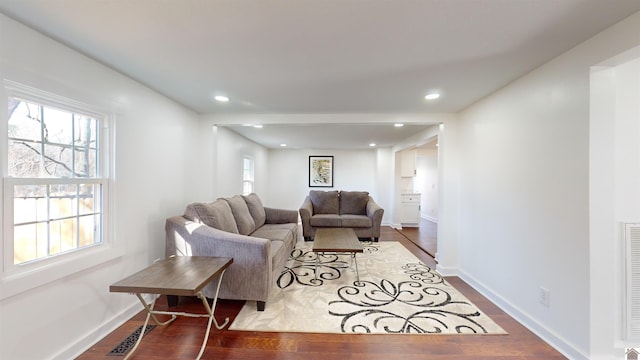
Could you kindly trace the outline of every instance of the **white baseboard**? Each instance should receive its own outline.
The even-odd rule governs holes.
[[[468,274],[463,271],[458,271],[458,276],[468,284],[517,321],[564,355],[570,359],[579,360],[588,360],[590,357],[582,352],[573,345],[538,322],[533,318],[516,306],[510,303]]]
[[[432,222],[437,224],[438,222],[438,218],[426,215],[421,215],[421,218]]]
[[[52,360],[60,360],[75,359],[100,340],[116,329],[144,309],[142,305],[136,298],[131,298],[136,300],[123,311],[99,326],[85,336],[79,339],[68,347],[54,356],[51,357]]]
[[[440,275],[445,276],[459,276],[457,268],[444,267],[438,263],[437,265],[436,263],[436,270]]]

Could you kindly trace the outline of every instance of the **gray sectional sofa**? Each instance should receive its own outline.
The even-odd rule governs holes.
[[[299,209],[305,242],[313,239],[318,228],[327,227],[339,228],[344,227],[353,228],[358,238],[370,238],[374,241],[378,241],[384,209],[379,206],[367,192],[363,191],[320,191],[312,190],[303,202]]]
[[[166,256],[217,256],[233,258],[233,264],[227,269],[220,287],[219,298],[226,299],[256,301],[258,310],[263,311],[270,292],[274,284],[274,278],[281,273],[288,258],[298,239],[298,212],[294,210],[287,210],[264,207],[259,197],[255,193],[245,196],[236,195],[228,198],[222,198],[210,203],[193,203],[188,205],[183,215],[174,216],[166,219]],[[203,288],[203,294],[210,298],[215,296],[215,281]]]

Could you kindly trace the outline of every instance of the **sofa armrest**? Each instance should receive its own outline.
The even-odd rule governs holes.
[[[299,209],[300,216],[304,223],[305,219],[307,222],[311,217],[313,214],[313,205],[308,195],[304,200],[302,204]]]
[[[271,241],[267,239],[226,232],[188,219],[182,216],[175,216],[167,219],[165,223],[166,244],[165,253],[167,257],[172,255],[185,256],[209,256],[232,257],[233,263],[226,272],[224,278],[225,285],[221,289],[221,295],[237,298],[239,292],[241,298],[262,301],[266,301],[273,282],[271,251]],[[213,297],[215,288],[208,286],[203,290],[205,296]]]
[[[265,223],[270,224],[294,223],[298,223],[298,214],[296,210],[276,209],[274,208],[264,207],[266,218]]]
[[[382,218],[384,213],[384,209],[379,206],[373,199],[372,197],[369,197],[366,208],[367,215],[372,221],[372,232],[374,235],[374,237],[379,237]]]
[[[313,230],[310,224],[310,220],[313,215],[313,205],[309,196],[306,196],[304,200],[299,209],[299,212],[302,225],[303,235],[306,238],[313,236]]]
[[[174,255],[183,256],[211,256],[234,257],[234,267],[238,267],[242,264],[249,264],[260,269],[260,272],[271,273],[271,240],[226,232],[203,224],[192,221],[182,216],[176,216],[166,219],[165,230],[166,237],[165,252],[166,257]]]

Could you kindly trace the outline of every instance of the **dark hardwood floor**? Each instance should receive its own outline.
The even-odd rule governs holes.
[[[419,227],[403,227],[402,230],[398,230],[417,246],[434,258],[436,257],[437,249],[437,223],[421,218],[420,220]]]
[[[295,359],[306,360],[323,359],[452,359],[565,359],[565,357],[505,313],[457,277],[447,277],[448,281],[509,333],[505,335],[361,335],[249,332],[218,330],[213,327],[202,359]],[[202,342],[207,319],[180,317],[167,327],[157,327],[144,338],[132,358],[140,360],[173,359],[195,359]],[[144,322],[145,313],[141,312],[98,342],[76,359],[84,360],[113,359],[108,353]],[[435,266],[434,259],[396,230],[385,226],[379,241],[399,241],[428,266]],[[243,301],[219,300],[215,314],[219,321],[228,316],[232,322],[243,305]],[[203,305],[197,299],[181,298],[178,310],[200,312]],[[165,297],[161,297],[156,307],[160,309],[167,309]]]

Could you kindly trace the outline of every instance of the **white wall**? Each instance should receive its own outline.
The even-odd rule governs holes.
[[[591,322],[599,325],[591,328],[591,354],[594,359],[611,357],[613,344],[615,357],[623,357],[625,347],[638,347],[637,343],[623,341],[622,281],[612,281],[612,279],[623,279],[623,269],[624,259],[621,222],[640,222],[640,126],[640,48],[636,48],[621,59],[607,61],[605,66],[593,68],[591,79],[591,172],[590,176],[591,214],[590,240],[591,252]],[[616,266],[605,266],[612,263]]]
[[[418,149],[417,164],[417,173],[415,179],[416,191],[421,193],[421,217],[434,222],[438,222],[438,151],[431,149]]]
[[[90,346],[141,308],[134,295],[109,293],[109,285],[123,277],[148,265],[155,259],[164,256],[164,220],[167,216],[183,212],[186,200],[212,196],[211,179],[203,176],[202,168],[210,165],[200,163],[202,147],[209,147],[202,140],[208,136],[201,131],[197,115],[133,81],[5,17],[0,14],[0,78],[7,79],[100,107],[116,114],[115,205],[115,228],[112,236],[122,248],[124,255],[110,262],[98,264],[89,269],[0,301],[0,359],[70,359]],[[6,110],[6,93],[0,92],[0,109]]]
[[[216,159],[216,164],[214,170],[216,179],[216,183],[214,189],[215,193],[215,197],[209,200],[205,199],[199,201],[212,201],[218,197],[227,197],[243,193],[243,156],[251,156],[254,160],[254,173],[255,187],[254,191],[261,199],[266,206],[269,200],[269,196],[270,192],[267,183],[269,171],[269,162],[267,149],[247,139],[224,127],[217,127],[217,135],[214,141],[214,150]]]
[[[371,149],[373,150],[321,150],[315,149],[291,150],[269,149],[269,177],[268,182],[271,206],[298,209],[305,197],[312,190],[328,191],[333,190],[368,191],[377,203],[385,209],[383,223],[388,223],[387,218],[389,206],[389,198],[388,187],[380,186],[380,183],[389,183],[389,172],[378,167],[389,165],[390,151]],[[309,156],[334,156],[334,183],[332,188],[309,188],[308,183],[308,176]]]
[[[607,311],[613,320],[612,301],[597,301],[589,286],[600,286],[590,281],[590,270],[616,267],[610,257],[598,258],[598,263],[590,264],[589,201],[589,69],[600,62],[640,43],[640,14],[637,14],[571,50],[476,104],[460,114],[456,152],[459,156],[459,206],[457,210],[459,225],[459,271],[463,278],[571,358],[614,358],[617,354],[610,329],[596,330],[601,324],[591,323],[593,311]],[[540,286],[551,290],[550,307],[545,307],[539,301]],[[600,335],[607,340],[596,340],[601,345],[596,349],[590,346]],[[609,299],[615,295],[603,295]]]

